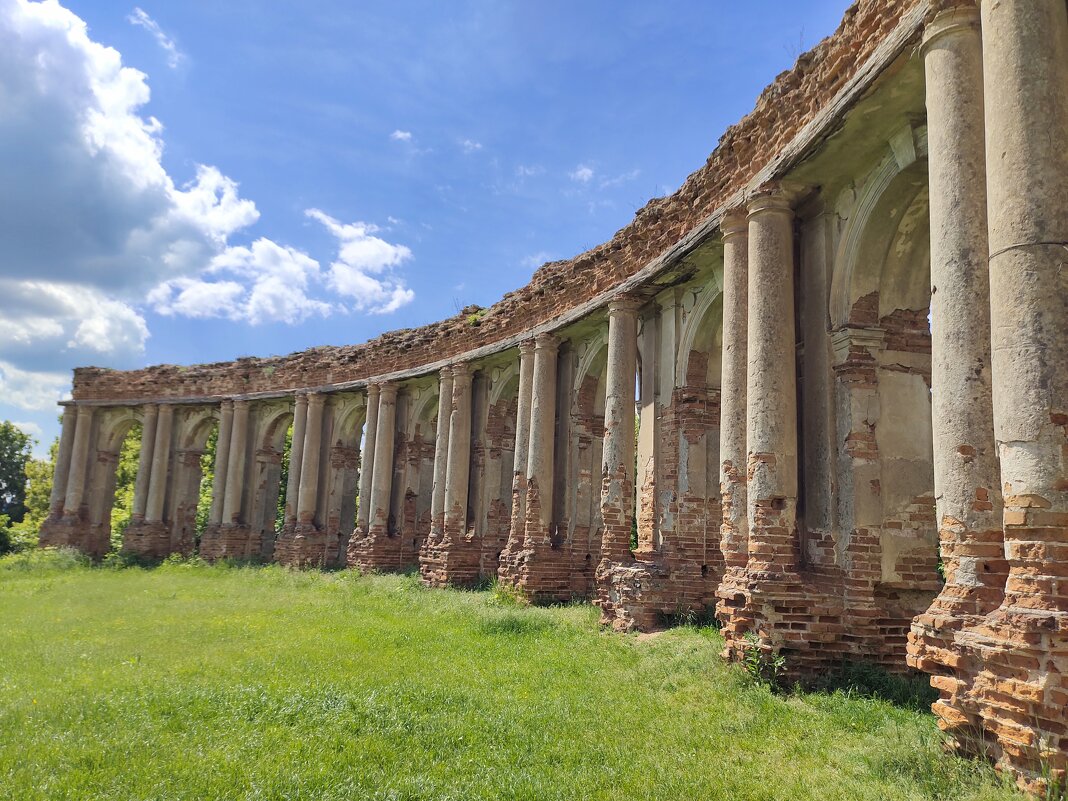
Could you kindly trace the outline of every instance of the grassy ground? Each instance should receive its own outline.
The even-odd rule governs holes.
[[[718,660],[723,641],[712,629],[680,628],[649,639],[603,633],[590,606],[543,609],[518,608],[491,592],[426,591],[414,577],[306,573],[175,564],[152,569],[89,569],[68,556],[32,554],[0,558],[0,799],[494,799],[821,799],[1017,799],[985,766],[942,754],[933,718],[914,708],[844,692],[775,694]]]

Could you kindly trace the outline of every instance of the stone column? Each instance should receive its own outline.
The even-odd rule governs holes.
[[[521,343],[519,347],[520,360],[516,423],[516,434],[514,456],[513,495],[513,505],[510,529],[510,541],[516,539],[521,540],[524,527],[526,504],[526,469],[529,452],[530,423],[533,392],[534,356],[535,347],[534,340],[530,339]]]
[[[747,441],[746,404],[748,313],[748,223],[743,212],[732,212],[726,216],[721,224],[724,247],[722,367],[720,401],[720,482],[722,509],[721,548],[726,568],[744,567],[748,559],[748,531],[746,489]]]
[[[453,375],[452,368],[448,366],[441,369],[439,380],[439,402],[436,431],[431,509],[431,529],[429,543],[440,539],[444,530],[444,524],[446,504],[446,487],[453,388]]]
[[[931,244],[932,417],[935,491],[940,546],[947,582],[929,611],[914,622],[909,648],[910,665],[944,672],[946,640],[972,617],[994,610],[1002,599],[1006,570],[1003,551],[1001,487],[994,436],[990,362],[990,294],[988,264],[982,43],[978,8],[962,7],[939,14],[928,24],[923,41],[928,129]]]
[[[470,365],[461,363],[452,366],[452,408],[449,427],[447,474],[445,493],[445,516],[444,531],[446,540],[457,542],[466,534],[468,496],[470,480],[472,401],[472,376]]]
[[[796,520],[798,477],[795,341],[793,270],[793,213],[786,197],[779,191],[769,191],[756,196],[749,204],[748,265],[751,277],[748,283],[747,420],[747,506],[749,533],[749,569],[764,572],[793,571],[798,564],[799,548]]]
[[[164,404],[159,407],[158,418],[155,428],[155,439],[152,451],[151,471],[145,515],[146,522],[162,522],[169,474],[171,442],[173,427],[174,405]]]
[[[74,440],[77,417],[77,408],[72,405],[66,405],[63,412],[61,436],[57,454],[50,499],[50,517],[57,518],[62,516],[71,463],[71,454]]]
[[[303,457],[308,419],[308,409],[309,403],[307,393],[301,392],[296,395],[294,406],[293,428],[288,468],[285,503],[285,523],[295,522],[298,517],[298,499],[302,479]]]
[[[393,383],[383,383],[379,389],[377,429],[375,444],[375,454],[368,521],[368,532],[384,534],[388,533],[393,469],[397,385]]]
[[[220,412],[220,421],[216,443],[216,450],[213,468],[212,503],[209,514],[209,525],[216,526],[221,524],[233,421],[234,406],[232,401],[225,400],[221,403]]]
[[[557,362],[559,341],[553,334],[541,333],[535,339],[530,426],[526,475],[527,499],[525,538],[528,547],[548,538],[552,521],[553,503],[554,446],[555,434]]]
[[[138,467],[135,482],[131,523],[145,520],[152,468],[155,437],[159,408],[159,404],[145,404],[143,410],[142,431]]]
[[[323,423],[323,414],[325,397],[324,393],[316,393],[306,397],[306,429],[302,438],[303,443],[297,505],[297,517],[298,523],[312,526],[316,515],[319,484],[319,469]],[[291,469],[295,457],[291,456]],[[296,432],[294,428],[294,443],[296,440]]]
[[[358,488],[357,530],[366,534],[368,527],[371,494],[375,459],[380,389],[378,385],[368,385],[366,395],[366,406],[367,410],[360,461],[360,470]]]
[[[601,559],[620,561],[629,556],[634,509],[635,429],[635,392],[637,337],[637,314],[642,300],[624,295],[609,302],[604,433],[602,463],[601,511],[603,520]]]
[[[226,487],[223,509],[223,525],[239,524],[242,511],[242,498],[244,490],[244,477],[247,454],[249,418],[249,405],[247,400],[234,400],[233,405],[233,414],[232,433],[228,457]]]
[[[1062,518],[1068,510],[1065,427],[1068,423],[1068,374],[1063,357],[1068,343],[1068,147],[1068,13],[1063,2],[1029,2],[1025,0],[984,0],[982,7],[987,153],[992,335],[994,384],[994,424],[1005,496],[1005,536],[1010,565],[1006,602],[1008,607],[1068,611],[1068,582],[1053,577],[1049,548],[1036,547],[1037,543],[1068,542]]]
[[[64,517],[77,517],[84,497],[94,410],[92,406],[78,406],[77,415],[64,503]]]
[[[1004,499],[1005,552],[1010,565],[1003,604],[974,629],[964,628],[957,638],[983,661],[971,693],[983,715],[986,731],[996,735],[1003,763],[1017,771],[1039,793],[1049,777],[1063,781],[1068,762],[1068,739],[1064,732],[1065,700],[1068,690],[1068,581],[1064,580],[1068,553],[1068,373],[1063,356],[1068,344],[1068,44],[1068,10],[1062,0],[982,0],[982,36],[984,61],[994,425]]]

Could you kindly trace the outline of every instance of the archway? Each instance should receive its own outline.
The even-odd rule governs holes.
[[[899,670],[903,660],[905,641],[912,617],[925,610],[940,587],[931,423],[930,242],[926,165],[922,160],[903,168],[889,155],[869,178],[840,242],[832,288],[831,314],[838,329],[833,333],[839,475],[839,537],[835,547],[835,561],[846,574],[844,625],[872,656]]]

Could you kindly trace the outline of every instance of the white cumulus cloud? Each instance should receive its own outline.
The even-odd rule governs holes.
[[[66,370],[55,372],[38,370],[34,371],[23,370],[0,358],[0,395],[5,403],[27,410],[45,410],[54,409],[57,403],[69,393],[70,377]]]
[[[352,235],[348,225],[337,261],[328,272],[309,254],[262,237],[246,245],[231,240],[260,219],[254,201],[241,197],[239,184],[216,167],[197,164],[191,177],[176,180],[163,166],[164,125],[145,111],[151,95],[146,74],[123,64],[121,53],[91,39],[85,22],[56,1],[0,0],[0,290],[5,312],[0,321],[0,399],[27,409],[48,408],[69,388],[69,369],[79,363],[128,368],[141,363],[150,332],[142,310],[195,318],[226,318],[253,325],[271,322],[293,323],[344,308],[326,293],[361,274],[371,279],[362,292],[348,291],[356,307],[388,312],[411,299],[411,292],[389,272],[411,252],[372,235],[374,229],[364,226],[364,237]],[[128,19],[153,35],[173,64],[182,57],[176,44],[145,11],[136,7]]]
[[[375,235],[378,230],[376,226],[360,222],[344,224],[318,209],[307,209],[307,216],[323,224],[337,239],[339,248],[337,257],[329,269],[328,284],[340,294],[350,298],[355,309],[377,313],[392,312],[414,299],[414,292],[406,287],[402,280],[393,275],[393,269],[413,257],[410,249],[404,245],[392,244]]]
[[[308,291],[311,285],[321,279],[319,262],[300,251],[261,237],[249,247],[238,246],[230,247],[214,258],[202,277],[175,279],[161,284],[150,293],[149,299],[157,312],[167,315],[181,315],[194,318],[224,317],[235,320],[242,320],[254,325],[272,322],[298,323],[314,314],[328,315],[333,309],[330,304],[310,297]]]
[[[413,136],[411,132],[398,129],[390,133],[390,139],[396,141],[410,142]]]

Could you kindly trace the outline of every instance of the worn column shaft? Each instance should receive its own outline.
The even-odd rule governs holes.
[[[297,506],[297,518],[300,523],[313,523],[317,510],[323,419],[325,396],[321,393],[315,393],[306,400],[306,428],[304,433],[299,484],[299,494]],[[291,464],[295,457],[291,457]],[[296,432],[293,439],[296,441]]]
[[[168,482],[174,409],[173,405],[165,404],[160,406],[155,431],[155,440],[152,452],[151,472],[145,516],[147,522],[159,522],[163,520],[164,507]]]
[[[445,494],[445,536],[454,540],[463,536],[466,532],[468,498],[470,482],[471,435],[472,415],[472,375],[469,364],[453,365],[452,400],[452,411],[450,417],[448,449],[448,459]]]
[[[1068,511],[1068,480],[1066,476],[1068,409],[1068,374],[1063,357],[1068,344],[1068,151],[1068,12],[1063,1],[983,0],[982,19],[986,96],[989,233],[992,318],[994,421],[1004,491],[1006,552],[1010,563],[1005,604],[1019,608],[1068,611],[1068,583],[1058,576],[1068,555],[1068,527],[1061,522]]]
[[[623,297],[610,302],[609,307],[603,452],[602,467],[601,509],[604,526],[602,558],[618,559],[629,553],[634,506],[635,456],[635,392],[637,337],[637,315],[641,302],[637,298]]]
[[[234,400],[234,405],[232,432],[228,461],[226,487],[223,510],[223,525],[236,524],[240,522],[242,498],[244,491],[244,477],[247,455],[249,416],[249,403],[244,400]]]
[[[534,341],[530,339],[521,343],[519,347],[520,358],[514,458],[514,469],[512,491],[512,506],[509,537],[509,544],[518,544],[522,539],[525,526],[526,500],[526,468],[528,460],[534,362]]]
[[[143,408],[142,430],[138,466],[135,482],[133,504],[131,519],[135,521],[144,520],[146,514],[155,442],[155,437],[159,408],[158,404],[146,404]]]
[[[556,397],[557,360],[559,343],[555,336],[548,334],[539,334],[535,340],[530,427],[526,475],[527,485],[527,515],[525,537],[530,542],[531,537],[546,536],[552,520]]]
[[[996,607],[1001,599],[1005,575],[1001,529],[1002,501],[994,436],[991,379],[991,348],[982,49],[978,9],[962,8],[941,14],[928,26],[924,42],[928,123],[931,242],[932,320],[932,424],[938,525],[947,582],[939,604],[947,613],[982,614]]]
[[[378,385],[372,385],[367,388],[366,404],[367,410],[362,447],[360,457],[360,470],[358,488],[357,530],[367,533],[374,467],[380,392]]]
[[[388,531],[393,471],[397,385],[390,383],[380,385],[374,467],[368,521],[369,529],[378,529],[384,532]]]
[[[50,516],[57,517],[62,515],[71,463],[71,456],[75,434],[77,418],[77,408],[71,405],[66,405],[63,412],[61,435],[55,465],[50,500]]]
[[[221,522],[224,500],[233,421],[233,401],[226,400],[221,403],[220,412],[220,420],[216,443],[215,459],[213,468],[212,501],[209,516],[209,524],[218,526]]]
[[[439,399],[434,457],[432,497],[431,508],[431,538],[439,538],[443,532],[446,503],[446,487],[453,388],[453,376],[451,367],[446,367],[441,370],[439,382]]]
[[[747,439],[746,404],[748,315],[748,224],[744,213],[736,212],[725,217],[721,225],[724,247],[722,370],[720,400],[720,482],[722,509],[721,547],[726,567],[745,567],[748,557],[748,531],[746,489]]]
[[[78,406],[75,433],[72,446],[64,506],[64,515],[69,516],[77,516],[83,501],[87,474],[89,450],[93,421],[93,408],[88,406]]]
[[[297,394],[294,403],[294,411],[293,428],[288,467],[285,502],[285,522],[294,522],[298,516],[298,499],[302,479],[303,457],[308,419],[308,395],[302,392]]]
[[[799,549],[796,525],[797,487],[797,422],[793,269],[793,214],[785,197],[775,191],[756,196],[749,204],[747,403],[747,502],[749,533],[749,566],[751,570],[793,570],[798,564]]]

